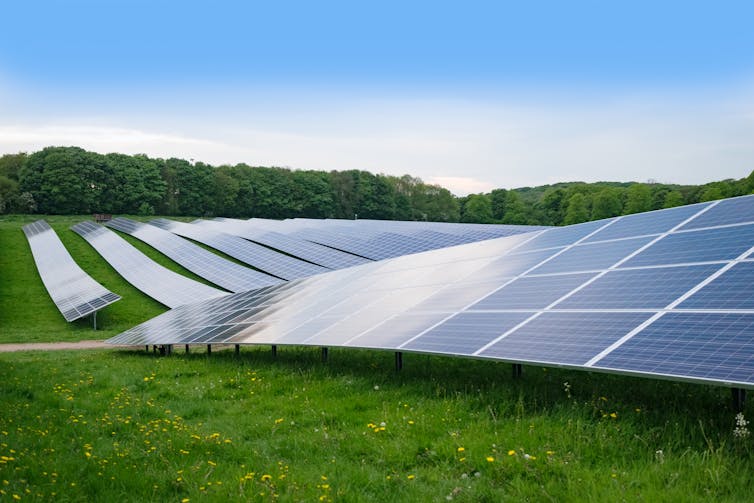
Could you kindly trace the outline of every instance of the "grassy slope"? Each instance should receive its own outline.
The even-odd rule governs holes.
[[[404,372],[394,373],[391,353],[333,350],[329,364],[321,364],[316,350],[284,348],[275,361],[267,351],[246,349],[238,358],[230,352],[159,357],[136,351],[0,354],[0,399],[4,413],[0,415],[0,497],[48,500],[157,501],[251,500],[266,501],[443,501],[449,496],[456,501],[747,501],[752,477],[751,441],[733,437],[733,413],[723,404],[727,395],[716,388],[528,367],[520,380],[512,379],[509,365],[489,362],[407,355]]]
[[[36,220],[37,216],[17,216],[0,218],[0,328],[0,342],[62,341],[67,340],[102,339],[115,335],[166,310],[164,306],[146,296],[126,282],[85,240],[68,228],[88,217],[44,217],[57,233],[64,245],[77,263],[97,281],[110,290],[122,296],[121,300],[98,312],[98,326],[102,329],[95,332],[89,317],[69,323],[64,320],[47,293],[38,275],[28,243],[21,229],[24,224]],[[187,271],[142,243],[137,243],[138,247],[165,266],[195,278]]]

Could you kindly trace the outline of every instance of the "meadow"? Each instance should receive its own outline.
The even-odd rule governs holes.
[[[189,355],[179,351],[165,358],[142,349],[3,353],[0,362],[0,500],[108,501],[521,501],[741,501],[749,499],[754,470],[749,425],[737,424],[727,388],[529,366],[515,379],[508,364],[487,361],[405,354],[403,371],[395,371],[392,352],[331,349],[326,363],[316,348],[280,348],[275,358],[267,347],[208,353],[196,346]],[[97,316],[102,330],[93,331],[89,321],[65,324],[40,282],[20,226],[31,218],[12,217],[0,221],[0,322],[2,342],[103,339],[165,310],[124,282],[82,238],[66,229],[82,218],[56,217],[48,219],[83,269],[124,298]],[[167,266],[180,270],[163,257],[157,257]],[[752,416],[749,403],[743,416]]]

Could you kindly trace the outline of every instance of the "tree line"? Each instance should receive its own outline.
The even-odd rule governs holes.
[[[151,215],[283,218],[352,218],[544,225],[566,225],[597,219],[747,194],[754,192],[754,171],[746,178],[713,182],[703,185],[681,185],[625,182],[568,183],[494,191],[455,198],[447,189],[408,175],[397,177],[358,170],[338,171],[303,171],[272,167],[254,167],[244,164],[214,166],[175,158],[163,159],[143,155],[101,154],[76,147],[48,147],[35,153],[8,154],[0,157],[0,213],[78,214],[101,213]]]

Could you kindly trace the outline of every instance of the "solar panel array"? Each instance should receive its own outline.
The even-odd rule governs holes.
[[[225,292],[198,282],[174,272],[156,263],[115,233],[104,227],[91,222],[81,222],[71,228],[90,243],[95,250],[122,276],[135,287],[159,302],[171,308],[190,303],[194,303],[216,297],[228,295]]]
[[[219,343],[336,346],[434,353],[706,382],[742,387],[754,387],[754,295],[750,286],[754,277],[754,195],[538,231],[452,247],[344,269],[279,286],[274,286],[176,309],[109,340],[119,344]]]
[[[241,292],[281,283],[280,279],[227,260],[175,234],[152,225],[145,224],[125,218],[116,218],[104,224],[109,227],[129,234],[146,243],[197,275],[231,292]]]
[[[35,263],[43,283],[53,301],[62,314],[66,321],[70,322],[96,312],[106,306],[120,300],[120,296],[109,291],[92,278],[76,264],[53,229],[43,220],[39,220],[22,227],[29,243]]]
[[[250,221],[220,218],[213,221],[204,221],[194,222],[200,225],[204,225],[222,232],[226,232],[283,252],[306,261],[332,269],[339,269],[369,262],[371,260],[319,244],[273,231],[259,229]]]
[[[335,220],[293,219],[280,222],[260,219],[252,219],[248,221],[258,228],[272,229],[296,238],[306,240],[374,260],[379,260],[462,244],[538,230],[544,228],[536,226],[503,225],[371,220]]]
[[[209,246],[269,274],[288,280],[301,278],[329,271],[329,269],[283,254],[245,239],[199,225],[190,224],[164,219],[156,219],[149,222],[153,225]]]

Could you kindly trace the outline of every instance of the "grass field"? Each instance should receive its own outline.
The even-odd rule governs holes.
[[[750,501],[754,470],[751,436],[737,428],[728,390],[723,388],[527,366],[521,379],[512,378],[510,364],[406,354],[404,371],[394,371],[392,353],[333,349],[326,364],[316,349],[282,348],[274,359],[267,348],[245,348],[239,357],[231,351],[161,357],[142,351],[25,352],[0,355],[0,500],[111,501],[512,501]],[[15,217],[0,220],[0,342],[75,340],[110,337],[166,309],[126,284],[70,226],[86,217],[55,217],[48,219],[78,263],[101,283],[125,298],[97,315],[103,330],[92,331],[89,319],[68,325],[53,305],[37,275],[21,225],[35,218]],[[166,266],[179,270],[178,266],[148,250]]]
[[[734,416],[720,388],[527,367],[522,378],[512,378],[509,364],[409,355],[403,372],[394,372],[390,353],[332,350],[329,363],[321,363],[315,349],[283,349],[274,360],[268,351],[245,349],[238,358],[232,351],[159,357],[139,351],[33,352],[0,355],[0,373],[3,413],[0,417],[0,482],[3,496],[29,499],[137,501],[192,501],[236,499],[298,501],[549,501],[741,501],[749,499],[753,470],[750,439],[734,436]]]

